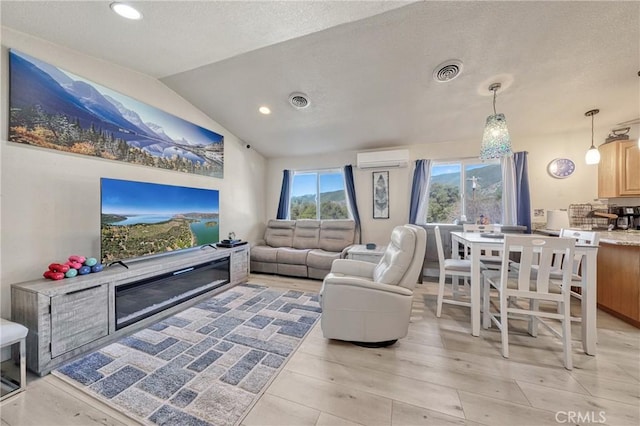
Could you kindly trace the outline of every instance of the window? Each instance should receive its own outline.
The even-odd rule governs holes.
[[[445,162],[434,162],[431,170],[429,192],[429,204],[427,218],[427,223],[449,223],[466,218],[467,222],[502,223],[502,172],[499,160],[481,162],[476,159]]]
[[[334,170],[294,172],[292,180],[290,206],[290,219],[347,219],[351,217],[347,204],[343,172],[337,169]]]

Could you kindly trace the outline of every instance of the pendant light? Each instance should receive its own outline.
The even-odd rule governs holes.
[[[587,152],[585,158],[586,164],[590,165],[594,165],[600,163],[600,154],[598,148],[594,144],[594,115],[599,114],[599,109],[594,109],[586,112],[585,116],[591,116],[591,146]]]
[[[493,159],[502,157],[512,155],[512,151],[510,138],[504,114],[497,114],[495,106],[496,102],[496,91],[501,88],[501,83],[494,83],[489,86],[489,90],[493,92],[493,110],[494,114],[487,117],[485,126],[483,136],[480,154],[480,159],[484,160],[489,159]]]

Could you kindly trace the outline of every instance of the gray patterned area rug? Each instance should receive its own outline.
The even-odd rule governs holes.
[[[284,291],[251,284],[238,286],[61,367],[52,373],[84,390],[91,395],[143,423],[165,425],[236,425],[257,399],[320,316],[318,294],[295,291]]]

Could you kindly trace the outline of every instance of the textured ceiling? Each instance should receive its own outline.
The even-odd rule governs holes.
[[[497,112],[505,112],[512,139],[589,130],[591,122],[583,114],[589,109],[600,108],[595,125],[612,127],[640,116],[640,2],[353,2],[349,1],[279,2],[133,2],[145,15],[141,22],[124,21],[111,13],[106,2],[1,2],[3,25],[156,77],[266,157],[318,154],[331,151],[453,141],[479,141],[486,116],[492,112],[489,84],[497,80],[504,84],[497,100]],[[439,83],[432,80],[433,67],[452,57],[463,61],[463,74],[449,83]],[[287,103],[291,92],[306,92],[312,103],[306,110],[296,110]],[[273,113],[267,117],[256,112],[259,105],[268,105]],[[477,152],[476,145],[466,155]]]

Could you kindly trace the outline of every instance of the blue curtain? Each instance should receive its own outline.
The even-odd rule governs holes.
[[[515,172],[516,184],[517,217],[517,225],[527,226],[527,233],[531,233],[531,206],[528,175],[527,152],[526,151],[514,153]]]
[[[283,170],[283,175],[282,186],[276,219],[287,219],[289,215],[290,194],[291,188],[291,170]]]
[[[347,198],[349,205],[351,213],[355,222],[356,227],[356,231],[358,234],[358,242],[361,243],[361,223],[357,206],[355,188],[353,176],[353,169],[352,165],[345,165],[344,168],[344,173],[345,187]]]
[[[424,224],[426,221],[426,210],[428,206],[428,190],[430,178],[431,160],[420,159],[416,161],[416,165],[414,171],[411,193],[409,219],[409,224]]]

